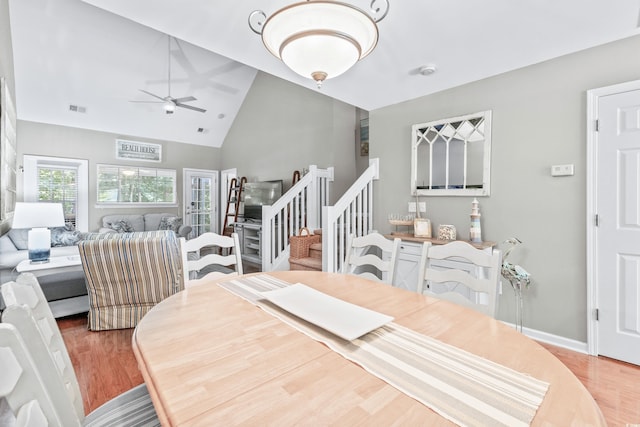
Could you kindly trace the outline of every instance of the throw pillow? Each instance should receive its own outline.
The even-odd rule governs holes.
[[[158,229],[161,230],[171,230],[177,233],[183,224],[181,217],[162,217],[160,221]]]
[[[107,228],[110,228],[114,230],[119,233],[132,232],[134,231],[129,221],[123,219],[116,221],[107,223]]]
[[[57,227],[51,229],[51,243],[52,247],[65,246],[71,246],[78,243],[82,238],[82,233],[78,231],[71,225],[67,225],[64,227]]]

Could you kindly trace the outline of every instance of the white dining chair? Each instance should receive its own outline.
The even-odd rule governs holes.
[[[47,389],[43,386],[43,382],[24,340],[14,325],[0,323],[0,373],[0,421],[0,425],[33,426],[61,426],[65,425],[60,419]],[[80,425],[76,422],[68,425]]]
[[[501,263],[501,251],[493,250],[489,253],[463,241],[454,241],[443,245],[432,245],[425,243],[422,251],[417,288],[419,292],[462,305],[483,313],[492,317],[496,315]]]
[[[397,255],[401,239],[397,238],[391,240],[376,232],[372,232],[364,236],[356,237],[352,234],[349,239],[346,255],[342,268],[342,273],[349,274],[359,275],[366,278],[390,284],[393,282]]]
[[[224,236],[210,231],[190,240],[180,239],[183,267],[184,286],[187,287],[201,284],[212,278],[230,274],[235,275],[243,275],[242,259],[238,234],[233,232],[231,236]],[[230,266],[235,266],[235,269],[231,269]]]
[[[3,284],[0,289],[6,307],[2,313],[2,323],[12,325],[19,333],[26,344],[26,348],[34,362],[42,385],[49,395],[62,426],[84,425],[99,426],[117,425],[122,426],[158,426],[159,422],[145,384],[139,385],[107,402],[92,412],[85,415],[81,393],[72,363],[58,327],[35,276],[29,273],[22,273],[15,281]]]

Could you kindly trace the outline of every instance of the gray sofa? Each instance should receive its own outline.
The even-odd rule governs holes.
[[[60,317],[78,313],[87,312],[89,307],[84,273],[80,264],[77,268],[66,268],[58,272],[52,270],[38,277],[39,282],[55,317]],[[172,214],[166,213],[151,213],[149,214],[127,214],[105,215],[102,220],[103,226],[98,233],[154,231],[164,227],[173,230],[180,237],[187,237],[191,231],[191,227],[182,225],[181,219]],[[28,229],[13,229],[0,237],[0,284],[14,280],[19,275],[15,267],[22,261],[28,259],[27,240]],[[80,240],[95,238],[97,233],[84,233],[68,230],[63,227],[52,229],[52,241],[51,256],[79,256],[77,244]],[[4,306],[0,297],[0,311]],[[123,231],[122,227],[131,228]]]
[[[183,237],[187,238],[193,227],[182,224],[182,218],[170,213],[148,213],[146,214],[117,214],[107,215],[102,218],[102,226],[99,231],[100,233],[111,232],[135,232],[165,230],[173,230],[178,237]]]
[[[87,293],[84,275],[81,266],[77,268],[66,268],[58,272],[54,270],[38,278],[39,282],[55,316],[59,317],[88,311]],[[13,229],[0,237],[0,283],[4,283],[15,279],[19,275],[15,267],[22,261],[28,259],[27,240],[28,229]],[[79,256],[77,243],[85,237],[85,233],[68,230],[63,227],[52,230],[52,241],[51,256]],[[0,308],[5,306],[0,300]]]

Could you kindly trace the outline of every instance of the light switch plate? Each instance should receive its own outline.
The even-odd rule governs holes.
[[[572,164],[565,164],[563,165],[552,165],[551,168],[551,175],[554,176],[573,176],[574,174],[574,165]]]

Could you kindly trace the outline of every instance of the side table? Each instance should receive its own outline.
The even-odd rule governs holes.
[[[55,288],[50,285],[63,288],[67,293],[71,282],[76,283],[84,278],[84,274],[79,254],[64,256],[51,257],[48,263],[31,263],[28,259],[21,262],[15,267],[18,273],[30,272],[39,278],[48,276],[55,284],[49,282],[49,286],[46,290],[45,278],[41,283],[45,295]],[[49,306],[55,318],[86,312],[89,310],[89,303],[87,294],[79,295],[77,290],[71,294],[77,296],[65,297],[48,301]]]
[[[50,257],[49,262],[43,263],[32,263],[28,260],[21,261],[16,267],[16,269],[19,273],[26,272],[30,272],[37,276],[41,274],[46,274],[46,270],[81,266],[80,255],[72,255],[66,256]]]

